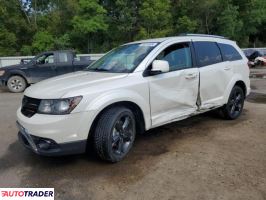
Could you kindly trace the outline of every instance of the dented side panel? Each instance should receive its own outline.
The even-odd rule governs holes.
[[[149,86],[150,90],[150,102],[151,110],[152,126],[154,127],[174,120],[183,116],[186,116],[196,112],[197,108],[196,101],[197,103],[199,80],[199,68],[191,68],[189,69],[180,70],[157,75],[148,77]]]
[[[214,65],[205,66],[200,68],[200,87],[201,109],[208,109],[208,108],[220,106],[226,103],[224,98],[226,90],[234,75],[234,72],[232,67],[229,62],[220,62],[222,63],[212,64]]]

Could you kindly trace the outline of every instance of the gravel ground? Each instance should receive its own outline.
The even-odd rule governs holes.
[[[234,121],[223,120],[213,114],[208,113],[151,130],[144,135],[138,136],[132,151],[126,159],[116,164],[111,164],[99,161],[93,154],[53,158],[38,157],[25,149],[17,142],[17,130],[15,124],[15,113],[23,95],[9,93],[3,90],[0,93],[0,187],[55,187],[56,199],[68,200],[77,199],[178,199],[184,200],[189,199],[223,199],[242,200],[246,199],[259,200],[266,200],[266,80],[260,79],[253,79],[252,84],[253,91],[246,103],[242,116]]]

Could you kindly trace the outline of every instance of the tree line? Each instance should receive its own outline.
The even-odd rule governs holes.
[[[0,56],[21,55],[32,55],[43,51],[61,49],[72,49],[80,53],[101,53],[123,43],[141,39],[170,36],[174,36],[184,33],[198,33],[222,35],[238,42],[241,47],[266,46],[266,5],[265,0],[0,0]]]

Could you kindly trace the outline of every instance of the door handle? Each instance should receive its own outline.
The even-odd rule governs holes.
[[[197,74],[188,74],[184,77],[187,79],[193,79],[197,77]]]
[[[224,67],[224,70],[230,70],[232,68],[228,67]]]

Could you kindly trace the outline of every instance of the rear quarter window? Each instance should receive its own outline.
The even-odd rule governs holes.
[[[232,61],[241,60],[242,58],[242,57],[239,53],[232,45],[226,44],[218,43],[219,48],[220,47],[222,54],[224,62],[225,61]]]
[[[203,41],[201,42],[194,42],[194,48],[195,46],[197,64],[201,67],[214,64],[221,62],[222,62],[222,58],[220,50],[215,42],[207,42]]]
[[[68,54],[65,52],[60,52],[59,54],[58,52],[59,61],[60,63],[64,63],[68,62]]]

